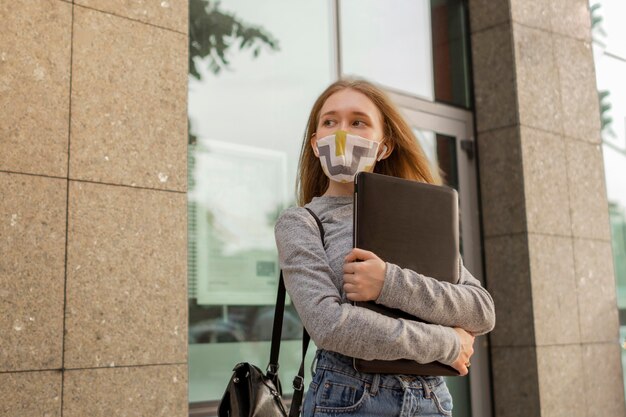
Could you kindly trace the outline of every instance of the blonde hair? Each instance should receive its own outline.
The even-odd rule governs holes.
[[[393,103],[382,90],[365,80],[339,80],[330,85],[316,100],[311,110],[308,120],[300,156],[296,192],[299,206],[303,206],[311,201],[313,197],[320,196],[325,192],[329,184],[329,180],[322,170],[319,160],[315,155],[310,145],[310,139],[316,131],[319,120],[320,112],[327,99],[332,95],[344,89],[351,89],[366,95],[376,106],[380,112],[382,117],[384,138],[382,143],[386,145],[390,153],[388,157],[376,163],[374,172],[382,174],[434,184],[441,184],[441,178],[437,172],[431,172],[430,165],[412,130]]]

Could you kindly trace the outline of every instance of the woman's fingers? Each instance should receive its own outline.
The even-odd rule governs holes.
[[[353,274],[355,273],[358,266],[358,263],[354,262],[349,262],[351,263],[344,263],[343,270],[344,274]]]
[[[460,345],[460,350],[459,355],[457,359],[452,365],[461,375],[466,375],[468,372],[468,364],[470,363],[470,359],[474,352],[473,345],[475,337],[461,328],[453,328],[459,337]]]
[[[347,298],[352,301],[360,301],[355,299],[360,297],[359,293],[356,288],[357,287],[352,284],[344,284],[343,288],[345,293],[346,293]]]
[[[349,254],[345,257],[345,262],[354,262],[358,260],[378,259],[378,256],[373,253],[373,252],[357,248],[353,248]]]
[[[466,353],[468,352],[461,351],[461,352],[455,362],[450,365],[457,370],[461,376],[467,375],[469,371],[468,366],[470,362],[471,354]]]
[[[368,301],[368,299],[358,292],[350,292],[346,291],[346,297],[351,301]]]
[[[355,288],[356,286],[356,280],[353,274],[344,274],[343,277],[344,287],[347,283],[348,284],[352,286],[352,288]]]
[[[468,374],[469,371],[467,367],[464,363],[458,363],[458,361],[453,364],[452,363],[452,367],[456,369],[459,373],[460,376],[464,376]]]
[[[345,257],[345,262],[343,266],[344,278],[344,282],[354,284],[353,291],[346,290],[346,293],[350,295],[348,298],[353,301],[365,301],[377,299],[382,289],[385,277],[386,267],[386,263],[371,252],[355,248]],[[357,262],[358,259],[363,262]]]

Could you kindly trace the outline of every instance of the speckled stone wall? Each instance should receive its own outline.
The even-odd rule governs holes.
[[[491,347],[495,416],[589,417],[593,416],[618,417],[626,415],[620,353],[618,319],[600,133],[599,112],[591,44],[588,2],[583,0],[469,0],[480,182],[482,202],[487,282],[496,302],[497,325],[491,336]]]
[[[186,237],[188,0],[143,1],[111,0],[31,0],[18,2],[0,1],[0,228],[0,415],[4,417],[162,416],[187,417],[187,244]]]

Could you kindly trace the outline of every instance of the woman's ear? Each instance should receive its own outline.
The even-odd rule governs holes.
[[[314,154],[315,154],[315,156],[319,158],[319,155],[317,145],[317,139],[315,131],[311,136],[310,143],[311,146]]]
[[[391,143],[384,141],[386,142],[381,143],[381,146],[382,150],[380,154],[377,159],[377,161],[380,161],[387,158],[392,153],[393,149],[393,145]]]

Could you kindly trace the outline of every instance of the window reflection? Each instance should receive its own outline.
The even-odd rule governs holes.
[[[246,0],[191,0],[190,5],[190,68],[188,110],[190,126],[189,168],[189,401],[193,403],[219,400],[235,364],[242,361],[249,361],[264,369],[269,359],[269,351],[279,270],[273,233],[274,223],[283,208],[295,204],[294,184],[303,131],[310,107],[320,91],[330,83],[333,72],[328,2],[266,0],[260,8],[258,2]],[[280,363],[281,379],[291,381],[300,363],[302,327],[293,305],[288,302],[285,311]],[[289,393],[290,383],[283,388]]]
[[[626,47],[624,41],[624,28],[623,21],[626,16],[626,6],[623,2],[602,0],[591,0],[590,5],[592,28],[593,50],[600,108],[602,144],[611,233],[613,258],[616,281],[616,290],[620,324],[620,338],[622,345],[622,365],[626,382],[626,91],[623,87],[623,76],[626,72]]]
[[[425,153],[433,170],[438,170],[444,184],[453,188],[459,191],[458,178],[458,171],[456,157],[456,140],[454,137],[436,133],[431,131],[421,129],[413,128],[413,132]]]
[[[434,100],[433,71],[431,37],[430,0],[342,0],[340,4],[342,69],[343,74],[364,77],[385,86],[430,100]]]
[[[470,88],[469,52],[466,3],[460,0],[341,0],[340,5],[341,50],[342,74],[365,77],[391,89],[429,100],[448,103],[467,108],[471,107]]]
[[[467,108],[471,107],[471,102],[469,50],[466,1],[460,0],[431,0],[432,41],[434,77],[434,93],[436,101],[447,103]]]
[[[189,151],[188,163],[189,205],[189,399],[191,403],[219,400],[235,363],[248,360],[264,368],[268,361],[278,270],[273,239],[273,225],[281,209],[294,204],[293,190],[304,127],[313,100],[334,78],[333,40],[330,19],[333,1],[265,0],[262,6],[251,0],[190,0],[190,6]],[[432,45],[449,42],[445,53],[448,58],[458,52],[447,37],[431,37],[431,18],[456,1],[398,0],[342,0],[340,13],[344,73],[365,77],[389,87],[430,99],[458,101],[456,92],[446,96],[440,91],[456,91],[456,72],[444,71],[434,79]],[[430,132],[416,130],[419,139],[447,184],[458,189],[455,139]],[[287,303],[285,314],[280,365],[282,381],[291,381],[300,363],[300,341],[302,328],[293,305]],[[449,385],[462,394],[455,394],[459,416],[468,415],[467,379],[462,385]],[[444,58],[439,65],[456,65],[459,61]],[[444,20],[448,26],[456,21],[449,16]],[[310,346],[308,364],[316,347]],[[289,393],[290,383],[283,387]]]

